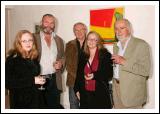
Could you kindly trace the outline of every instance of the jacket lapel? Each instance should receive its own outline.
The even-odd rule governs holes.
[[[131,37],[130,41],[129,41],[124,54],[123,57],[125,58],[129,58],[132,54],[133,51],[131,50],[135,50],[132,48],[134,48],[136,44],[134,42],[134,37]]]
[[[117,44],[116,42],[113,46],[113,54],[118,54],[119,48],[117,45]]]

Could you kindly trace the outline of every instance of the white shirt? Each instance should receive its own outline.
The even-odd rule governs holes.
[[[129,37],[124,46],[124,49],[122,46],[120,41],[118,41],[117,45],[119,49],[118,51],[118,55],[123,56],[128,45],[129,40],[130,42],[131,37]],[[114,69],[113,67],[114,73],[113,77],[117,79],[119,79],[119,64],[115,64],[115,65]]]
[[[54,37],[55,37],[55,33],[52,32],[51,39],[51,45],[52,46],[48,47],[46,42],[44,38],[45,38],[44,35],[44,33],[42,32],[40,32],[41,41],[41,45],[42,49],[41,56],[40,64],[41,68],[41,75],[50,74],[55,73],[55,67],[54,69],[53,64],[56,60],[57,56],[57,47]]]

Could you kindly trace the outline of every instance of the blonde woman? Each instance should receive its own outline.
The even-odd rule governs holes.
[[[110,99],[109,94],[109,90],[107,89],[109,85],[108,83],[112,78],[113,74],[113,70],[112,65],[111,55],[103,46],[101,42],[100,35],[97,33],[93,31],[92,31],[88,33],[85,44],[84,50],[85,52],[82,57],[78,67],[77,76],[74,88],[76,94],[80,101],[80,108],[89,109],[107,109],[112,108]]]
[[[39,108],[40,102],[39,104],[40,99],[39,98],[39,94],[36,84],[44,84],[45,82],[45,80],[40,77],[39,78],[40,68],[39,64],[36,60],[38,56],[38,54],[32,33],[26,30],[21,30],[17,33],[16,38],[14,44],[14,49],[9,51],[9,54],[6,60],[5,66],[6,70],[5,69],[6,75],[6,81],[5,79],[6,88],[9,89],[10,93],[10,108],[17,109],[18,109]]]

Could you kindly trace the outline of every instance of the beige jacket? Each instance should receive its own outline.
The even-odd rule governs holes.
[[[150,59],[149,45],[143,40],[136,38],[132,37],[129,42],[125,52],[124,55],[124,59],[125,57],[126,61],[124,65],[120,65],[119,69],[120,83],[120,91],[121,99],[123,104],[128,107],[135,106],[139,106],[145,103],[147,99],[147,78],[148,78],[150,74],[151,58]],[[116,43],[113,48],[113,53],[116,54],[118,53],[118,47]]]

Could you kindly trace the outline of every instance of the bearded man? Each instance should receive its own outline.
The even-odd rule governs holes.
[[[52,109],[58,109],[63,107],[60,104],[60,94],[62,91],[62,79],[61,75],[63,70],[64,62],[64,41],[57,35],[56,34],[54,30],[55,30],[55,28],[56,18],[51,14],[46,14],[44,15],[43,15],[41,23],[41,28],[39,33],[34,34],[38,49],[39,55],[38,59],[41,67],[41,75],[42,75],[46,78],[46,82],[44,86],[45,88],[45,90],[43,90],[44,94],[43,99],[44,97],[45,108]]]

